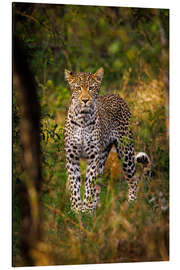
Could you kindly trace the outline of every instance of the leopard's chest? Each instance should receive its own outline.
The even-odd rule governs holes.
[[[74,141],[75,141],[76,145],[78,148],[80,157],[85,158],[89,155],[89,151],[94,147],[98,147],[97,146],[99,140],[98,135],[98,131],[94,126],[82,127],[77,127],[77,126],[73,128],[73,132],[71,136],[72,136]]]
[[[72,135],[78,144],[82,145],[86,145],[87,144],[91,141],[92,141],[93,129],[86,128],[80,127],[74,127],[73,130]]]

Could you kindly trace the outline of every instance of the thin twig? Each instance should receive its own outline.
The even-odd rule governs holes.
[[[18,10],[15,11],[15,12],[20,15],[25,17],[37,23],[45,28],[49,31],[51,30],[45,25],[45,24],[40,22],[35,18],[32,16],[25,13],[21,12]]]

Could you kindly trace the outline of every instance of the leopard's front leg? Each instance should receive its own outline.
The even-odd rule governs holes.
[[[99,157],[100,156],[95,153],[91,153],[90,156],[87,161],[87,169],[86,176],[85,189],[83,205],[82,211],[86,211],[91,212],[95,209],[99,199],[100,189],[101,188],[97,185],[96,184],[96,180],[98,175],[100,162]]]
[[[80,193],[80,187],[81,183],[80,178],[80,168],[79,157],[77,149],[77,146],[72,144],[70,144],[67,146],[66,147],[66,166],[68,177],[68,183],[70,194],[71,207],[73,211],[78,212],[82,211],[81,210],[82,205]]]

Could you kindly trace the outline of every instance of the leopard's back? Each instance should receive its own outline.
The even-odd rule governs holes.
[[[131,114],[128,106],[122,98],[118,95],[113,94],[111,95],[106,95],[98,97],[97,102],[97,113],[101,123],[99,128],[103,128],[102,129],[106,128],[109,130],[113,130],[117,128],[128,126],[131,116]]]

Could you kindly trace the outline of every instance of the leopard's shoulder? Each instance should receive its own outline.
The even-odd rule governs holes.
[[[109,95],[99,96],[97,100],[97,108],[100,118],[105,118],[113,121],[114,120],[125,121],[129,121],[131,117],[131,114],[128,106],[126,102],[117,94],[113,94]]]

